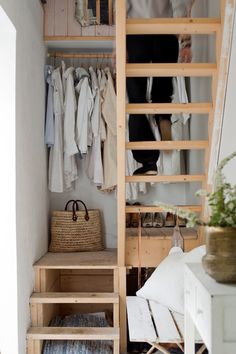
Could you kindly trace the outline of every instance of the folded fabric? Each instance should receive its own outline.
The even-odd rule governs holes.
[[[205,253],[205,246],[200,246],[185,254],[180,247],[174,247],[170,250],[169,254],[160,264],[152,274],[150,278],[146,282],[142,288],[136,292],[137,296],[150,300],[156,301],[162,304],[167,307],[171,310],[183,314],[184,312],[184,267],[185,263],[195,263],[201,262],[202,257]]]

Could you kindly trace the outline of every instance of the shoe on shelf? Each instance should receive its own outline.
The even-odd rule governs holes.
[[[180,227],[186,227],[186,219],[179,217],[177,217],[176,220],[176,224]]]
[[[168,212],[165,219],[165,226],[168,227],[174,227],[176,224],[175,219],[175,215]]]
[[[142,226],[147,228],[152,227],[153,227],[153,213],[145,213],[142,220]]]
[[[139,224],[139,213],[132,213],[131,216],[130,227],[137,228]],[[138,202],[135,202],[133,205],[135,206],[140,205],[142,205]]]
[[[151,163],[149,164],[145,164],[141,167],[137,169],[133,172],[133,175],[157,175],[157,168],[156,163]]]
[[[171,122],[169,118],[160,117],[159,120],[159,125],[160,133],[162,141],[170,141],[172,140],[171,127]]]
[[[163,214],[159,212],[155,212],[157,213],[154,213],[153,220],[153,227],[163,227],[164,225],[164,221]]]

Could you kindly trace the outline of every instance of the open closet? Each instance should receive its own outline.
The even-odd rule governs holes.
[[[212,152],[212,134],[214,126],[214,119],[220,119],[223,108],[223,102],[218,102],[219,94],[224,95],[225,85],[224,81],[228,63],[225,58],[231,42],[232,11],[236,3],[232,0],[222,0],[216,15],[212,15],[210,6],[206,0],[196,1],[193,7],[191,18],[147,19],[126,19],[126,0],[119,0],[115,12],[111,0],[107,0],[107,15],[101,5],[102,1],[95,1],[96,17],[87,17],[83,20],[92,21],[86,26],[81,26],[77,17],[76,5],[80,1],[64,0],[46,0],[44,4],[44,37],[47,50],[46,55],[46,63],[53,71],[57,68],[66,72],[70,67],[76,80],[75,86],[79,83],[85,72],[89,73],[89,83],[94,72],[97,80],[112,78],[116,97],[116,111],[110,110],[111,117],[116,120],[116,131],[114,137],[117,151],[115,171],[108,165],[116,175],[115,182],[107,185],[103,179],[96,180],[93,172],[88,173],[87,165],[88,153],[81,148],[75,154],[83,155],[76,159],[77,167],[76,178],[71,180],[68,189],[49,182],[50,198],[50,212],[64,209],[67,201],[77,199],[84,201],[89,209],[101,209],[105,249],[97,252],[65,253],[47,253],[34,264],[35,278],[34,292],[30,299],[31,318],[32,324],[27,334],[28,354],[42,354],[44,341],[80,340],[107,341],[112,344],[113,354],[127,353],[127,332],[126,303],[127,287],[131,293],[138,289],[138,277],[143,271],[147,276],[149,268],[154,268],[166,257],[173,243],[172,237],[176,219],[170,226],[164,225],[147,227],[142,223],[145,215],[153,215],[165,212],[157,203],[172,203],[204,215],[205,211],[204,203],[193,195],[199,187],[210,188],[208,176],[210,159],[218,158]],[[193,63],[160,63],[136,64],[126,63],[126,37],[135,34],[187,34],[192,36],[193,46]],[[169,103],[128,103],[126,95],[126,77],[186,77],[186,84],[188,100]],[[181,125],[182,138],[170,141],[129,142],[127,138],[127,125],[128,115],[133,114],[139,116],[143,114],[151,115],[158,113],[187,117],[185,124]],[[162,150],[162,173],[154,176],[142,175],[133,175],[133,170],[127,168],[127,157],[130,150]],[[50,321],[57,316],[73,315],[77,313],[95,313],[105,311],[110,314],[109,326],[90,328],[49,326]],[[184,243],[184,250],[188,251],[204,243],[204,237],[201,229],[187,229],[184,225],[181,229]],[[127,221],[136,215],[136,225],[127,225]],[[100,152],[100,159],[104,162],[104,138]],[[116,67],[114,63],[114,50],[116,50]],[[84,70],[79,78],[78,68]],[[225,47],[221,47],[223,36],[225,41]],[[76,96],[76,110],[80,110]],[[128,192],[131,184],[135,191]],[[127,286],[127,282],[134,283],[134,286]],[[107,133],[109,123],[104,128]],[[54,173],[58,179],[58,170]],[[61,103],[65,108],[65,100]],[[103,104],[106,97],[102,96]],[[171,164],[176,165],[168,169]]]

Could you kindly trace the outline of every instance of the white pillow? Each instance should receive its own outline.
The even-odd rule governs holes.
[[[191,263],[201,262],[202,257],[205,253],[205,246],[200,246],[187,253],[183,253],[180,247],[174,247],[170,250],[169,254],[160,264],[156,269],[151,276],[146,282],[142,288],[136,292],[136,295],[143,298],[156,301],[166,306],[171,310],[183,314],[184,312],[184,264],[187,262]]]

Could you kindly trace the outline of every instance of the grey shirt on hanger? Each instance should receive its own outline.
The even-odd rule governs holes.
[[[194,0],[127,0],[127,16],[133,18],[160,18],[181,17],[186,17],[190,12],[191,6]]]

